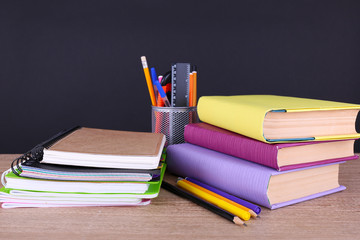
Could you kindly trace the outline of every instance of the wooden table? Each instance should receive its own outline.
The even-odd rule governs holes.
[[[166,239],[266,239],[360,239],[360,161],[356,160],[340,165],[340,184],[345,185],[347,190],[327,196],[275,210],[262,209],[261,219],[247,221],[248,227],[238,226],[202,208],[167,191],[162,189],[158,198],[154,199],[149,206],[137,207],[94,207],[72,208],[34,208],[0,209],[0,239],[122,239],[147,239],[151,240]],[[4,171],[9,168],[11,161],[19,155],[0,155],[0,170]],[[165,178],[171,179],[171,175]]]

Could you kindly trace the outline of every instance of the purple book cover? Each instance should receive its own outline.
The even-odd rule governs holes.
[[[282,148],[292,147],[311,144],[320,144],[324,142],[303,142],[289,143],[267,144],[221,128],[205,123],[196,123],[192,124],[189,124],[185,127],[184,136],[185,141],[189,143],[210,149],[227,154],[250,161],[258,163],[278,170],[279,171],[288,170],[323,164],[332,163],[357,159],[357,155],[348,156],[343,158],[336,158],[317,161],[313,162],[290,165],[279,167],[277,161],[278,150]]]
[[[168,170],[173,173],[180,176],[193,178],[228,193],[269,208],[273,209],[325,195],[345,189],[343,186],[324,192],[319,193],[286,202],[271,205],[267,196],[267,191],[269,180],[272,175],[276,175],[298,170],[299,169],[280,172],[268,167],[237,158],[188,143],[172,145],[167,148],[167,158]],[[314,168],[308,167],[303,169]]]

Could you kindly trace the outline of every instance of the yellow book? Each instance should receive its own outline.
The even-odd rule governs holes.
[[[359,138],[360,136],[356,131],[355,124],[358,113],[360,109],[360,105],[347,103],[292,97],[269,95],[240,95],[236,96],[204,96],[199,99],[198,108],[198,114],[201,121],[253,138],[263,142],[272,143],[299,141],[309,141],[332,140]]]

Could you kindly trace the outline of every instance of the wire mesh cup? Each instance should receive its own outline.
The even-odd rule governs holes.
[[[163,133],[166,137],[166,142],[165,146],[175,144],[184,143],[184,129],[186,125],[190,123],[194,123],[198,122],[197,111],[197,107],[158,107],[152,106],[152,132]]]

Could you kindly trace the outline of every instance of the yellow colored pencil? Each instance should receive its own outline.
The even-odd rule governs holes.
[[[195,187],[189,184],[188,181],[184,180],[179,180],[177,183],[178,186],[183,189],[197,196],[198,197],[211,203],[239,217],[244,220],[249,220],[251,216],[250,213],[227,202],[216,197],[203,191],[202,191]]]
[[[191,185],[199,189],[200,190],[205,192],[211,195],[229,203],[250,213],[251,216],[255,218],[257,217],[257,214],[255,212],[248,208],[227,198],[224,197],[205,188],[194,183],[185,179],[186,182]]]
[[[147,85],[151,100],[152,106],[156,106],[157,105],[155,96],[152,81],[150,75],[150,74],[146,58],[147,57],[143,56],[142,55],[141,60],[143,67],[144,72]]]

